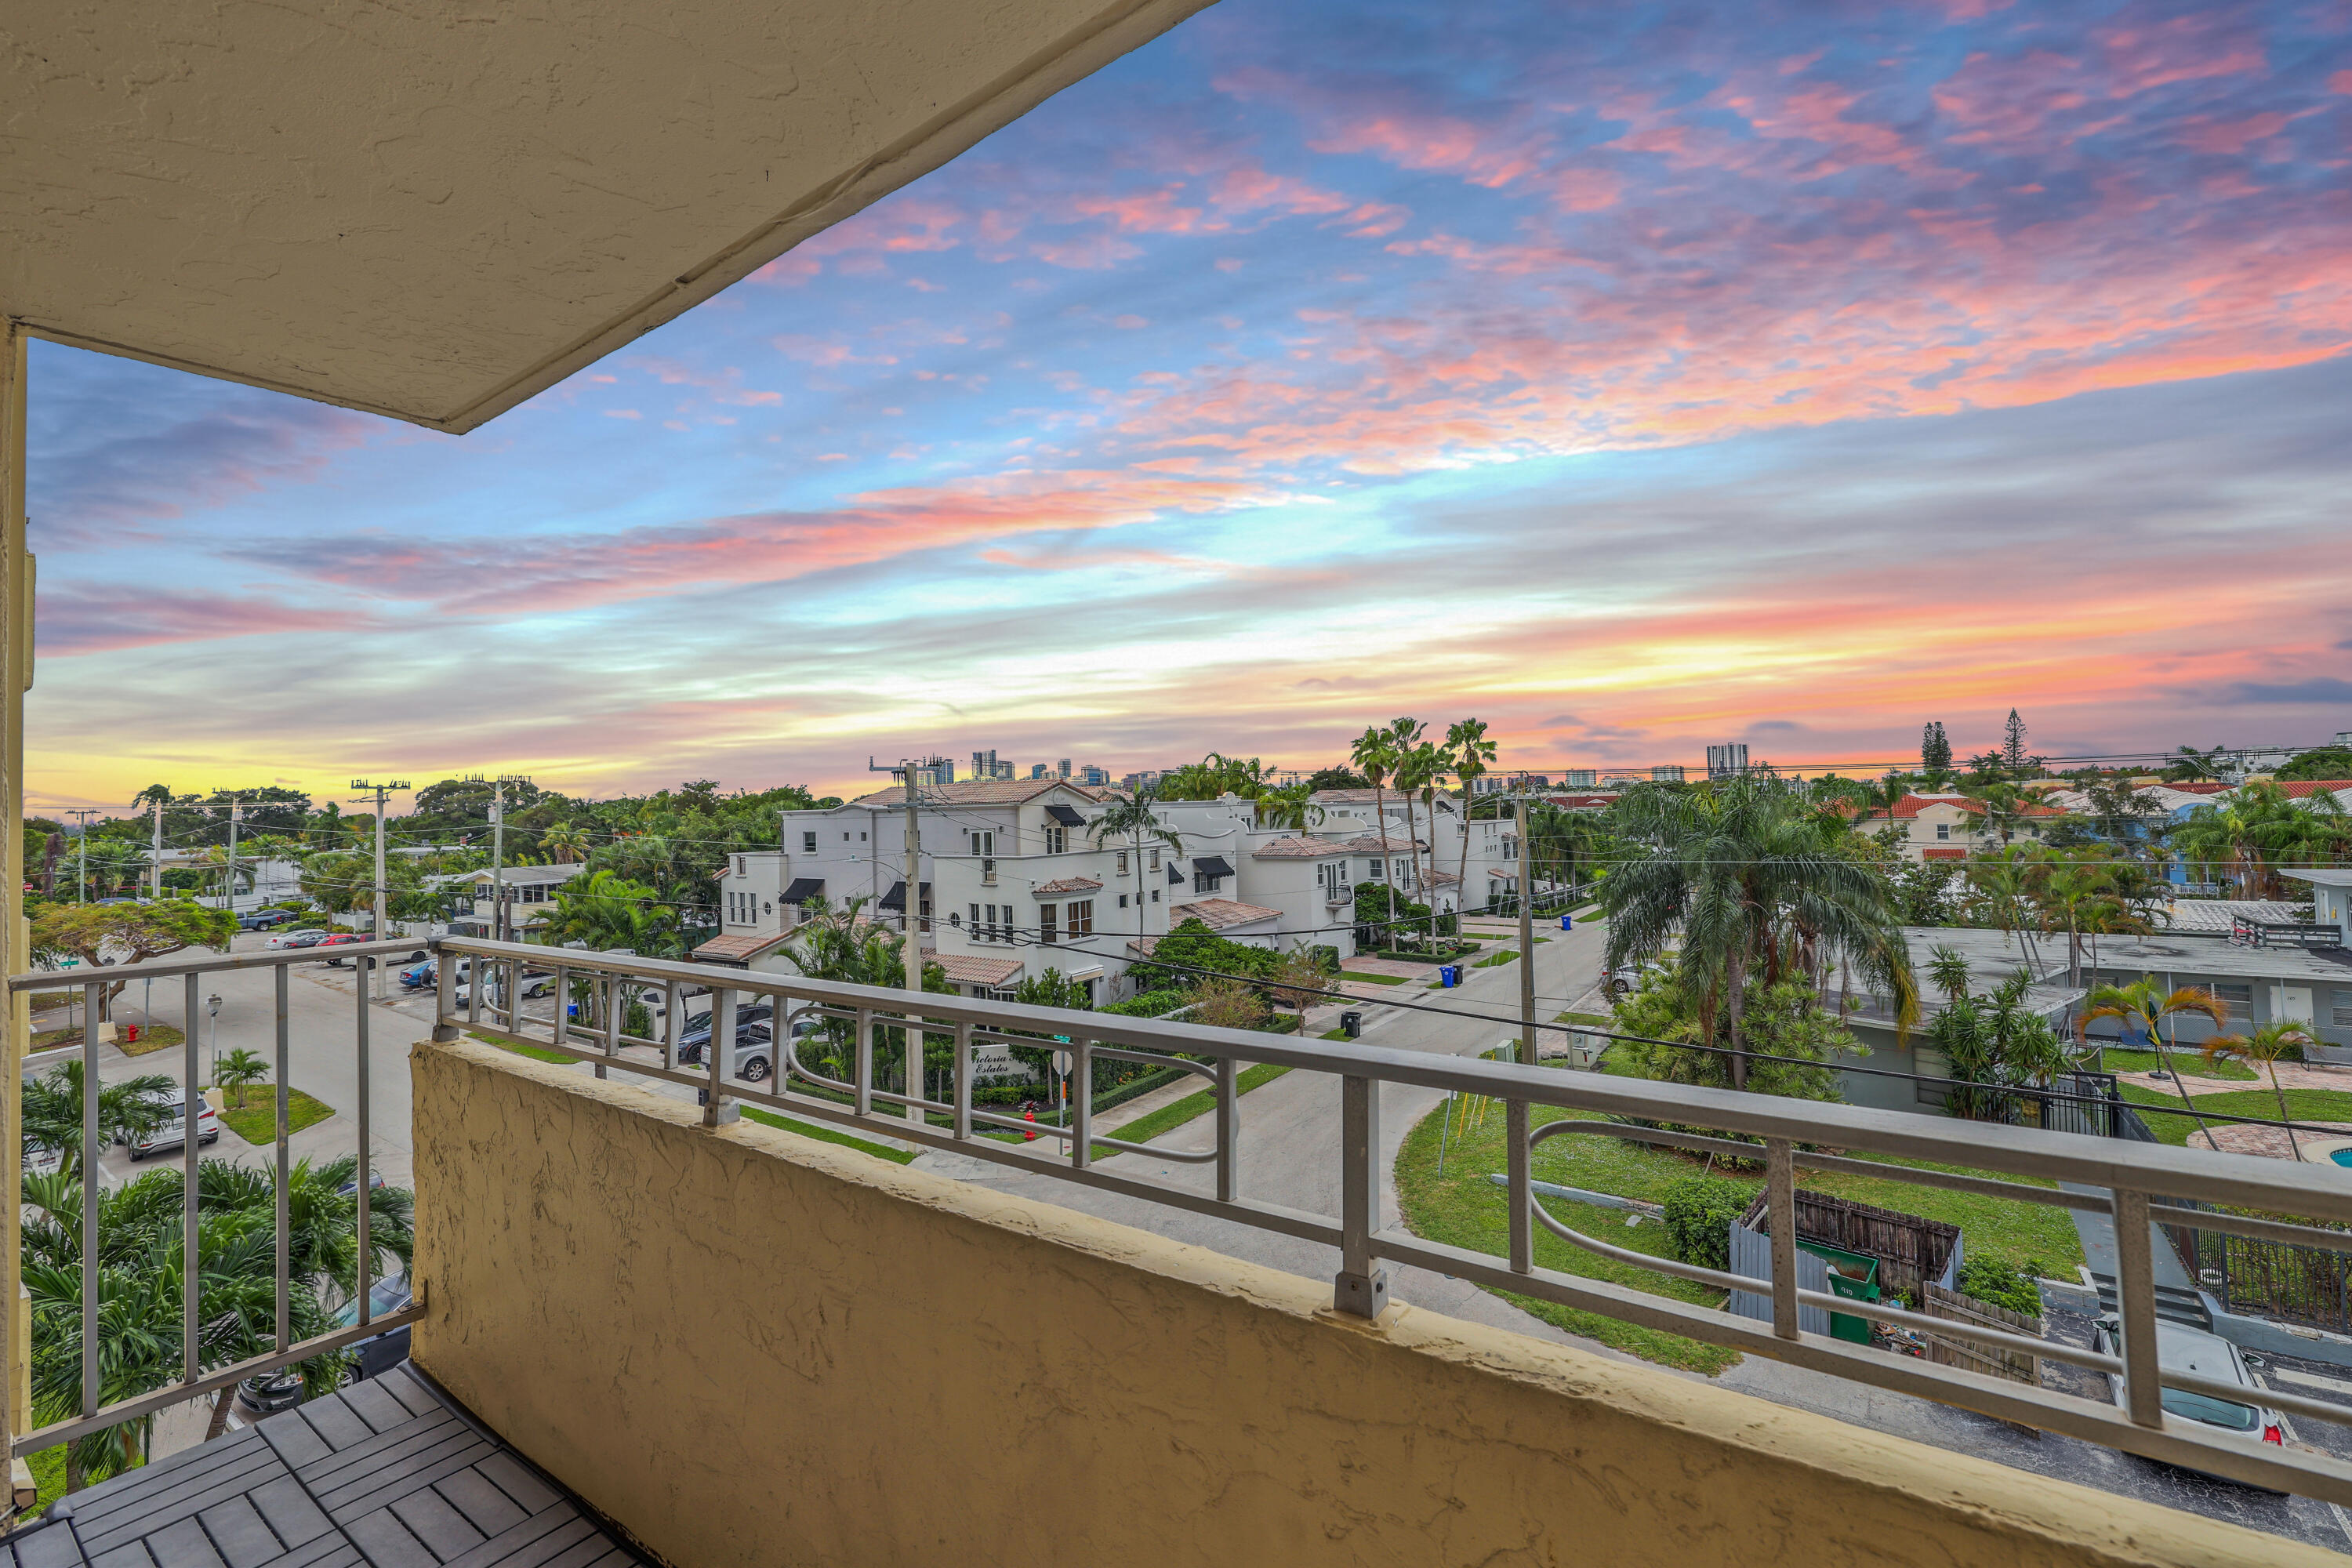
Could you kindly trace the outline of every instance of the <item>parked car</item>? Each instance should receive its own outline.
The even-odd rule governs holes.
[[[436,964],[432,960],[414,965],[398,973],[397,978],[403,987],[411,990],[430,988],[437,983],[437,973]]]
[[[290,1368],[250,1376],[238,1385],[238,1402],[257,1415],[269,1415],[301,1404],[306,1394],[300,1372]],[[355,1359],[344,1376],[346,1384],[379,1375],[408,1358],[410,1326],[404,1324],[349,1346]],[[404,1309],[414,1299],[411,1288],[404,1277],[374,1281],[369,1293],[373,1314],[378,1316]],[[347,1302],[337,1314],[338,1327],[351,1327],[358,1322],[357,1301]]]
[[[2262,1390],[2252,1375],[2267,1363],[2210,1331],[2159,1320],[2157,1328],[2159,1373],[2183,1373],[2244,1389],[2249,1396],[2243,1403],[2167,1385],[2161,1389],[2161,1405],[2166,1413],[2246,1440],[2284,1447],[2285,1439],[2282,1416],[2261,1402]],[[2121,1320],[2109,1314],[2095,1321],[2093,1349],[2102,1353],[2121,1356]],[[2125,1382],[2119,1373],[2108,1373],[2111,1397],[2119,1407],[2127,1404]]]
[[[238,922],[240,929],[250,931],[271,930],[291,923],[302,918],[299,911],[285,910],[259,910],[239,916]]]
[[[322,948],[348,945],[364,942],[372,939],[365,934],[355,932],[340,932],[328,934],[316,942],[309,945]],[[328,962],[331,966],[341,966],[345,961],[341,958],[331,958]]]
[[[56,1174],[62,1168],[64,1154],[63,1150],[43,1146],[30,1146],[24,1151],[21,1163],[24,1175],[45,1176]]]
[[[322,928],[306,928],[289,931],[282,931],[269,938],[265,945],[268,950],[279,951],[308,948],[317,945],[332,934]]]
[[[528,1000],[547,995],[552,991],[553,976],[549,971],[528,971],[519,987],[520,999]],[[469,1005],[469,990],[462,987],[456,993],[455,1003],[458,1007]],[[492,991],[494,995],[504,987],[504,976],[500,972],[493,971]]]
[[[168,1108],[170,1120],[145,1135],[124,1138],[130,1160],[137,1163],[152,1153],[184,1147],[186,1133],[184,1096],[177,1089],[156,1091],[148,1098]],[[220,1135],[217,1113],[210,1104],[200,1101],[201,1110],[198,1121],[199,1146],[215,1143]]]
[[[764,1082],[772,1072],[772,1027],[766,1019],[747,1019],[739,1013],[734,1047],[734,1060],[726,1070],[726,1076],[754,1083]],[[712,1037],[707,1026],[698,1036],[680,1043],[677,1059],[682,1065],[703,1063]]]

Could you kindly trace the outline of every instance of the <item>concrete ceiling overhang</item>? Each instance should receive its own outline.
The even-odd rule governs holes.
[[[1209,0],[535,0],[492,5],[364,0],[219,0],[194,5],[22,0],[0,12],[0,312],[47,338],[463,433],[740,280],[795,245],[950,159],[1050,95],[1170,28]]]

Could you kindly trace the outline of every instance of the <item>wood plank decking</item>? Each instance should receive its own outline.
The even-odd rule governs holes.
[[[101,1484],[50,1508],[47,1518],[0,1541],[0,1568],[642,1568],[646,1562],[405,1365]]]

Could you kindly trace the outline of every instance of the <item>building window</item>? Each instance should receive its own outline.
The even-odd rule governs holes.
[[[1150,894],[1150,901],[1154,903],[1160,903],[1160,893],[1159,889],[1153,889]]]
[[[1158,872],[1160,868],[1160,850],[1155,847],[1147,851],[1148,858],[1146,869],[1151,872]]]
[[[1129,896],[1122,892],[1118,897],[1118,908],[1124,909],[1129,907]]]
[[[1935,827],[1935,836],[1937,840],[1941,841],[1949,839],[1951,836],[1951,826],[1948,824],[1937,824]]]
[[[1116,856],[1116,875],[1126,876],[1129,872],[1129,851],[1118,851]]]
[[[1398,879],[1402,879],[1408,878],[1410,871],[1410,861],[1405,859],[1396,859],[1391,863],[1393,875]]]
[[[2332,1026],[2338,1028],[2352,1028],[2352,992],[2337,991],[2332,995],[2331,1018]]]
[[[1057,926],[1057,905],[1040,903],[1038,907],[1040,940],[1045,944],[1054,944],[1058,942]]]
[[[971,844],[971,854],[975,857],[985,858],[993,857],[993,832],[985,830],[972,830],[968,835]]]
[[[748,875],[748,857],[740,855],[735,858],[735,872],[738,877],[743,877]]]
[[[2251,984],[2219,983],[2210,987],[2215,997],[2226,1005],[2230,1021],[2233,1023],[2252,1023],[2252,988]]]
[[[1213,894],[1218,891],[1223,879],[1196,871],[1193,878],[1193,889],[1196,894]]]
[[[814,854],[817,852],[817,834],[814,831],[805,831],[802,834],[803,853]]]
[[[1069,903],[1066,910],[1067,934],[1074,939],[1093,934],[1092,900],[1080,900]]]
[[[1381,880],[1383,862],[1377,859],[1373,859],[1366,861],[1365,880]]]
[[[1050,825],[1044,829],[1045,853],[1051,855],[1059,855],[1066,852],[1067,831],[1066,827],[1056,825]]]

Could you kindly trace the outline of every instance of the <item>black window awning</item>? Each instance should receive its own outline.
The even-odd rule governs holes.
[[[1060,802],[1046,805],[1045,811],[1054,821],[1066,826],[1084,826],[1087,819],[1076,809]]]
[[[824,879],[804,877],[793,879],[782,894],[781,901],[789,904],[800,904],[823,893]]]
[[[905,881],[901,879],[891,886],[890,889],[882,896],[877,906],[880,910],[903,911],[906,906]],[[926,882],[921,884],[920,890],[921,897],[927,900],[931,897],[932,884]]]
[[[1196,875],[1215,878],[1230,877],[1234,875],[1233,868],[1223,858],[1216,856],[1196,856],[1193,860],[1193,868]]]
[[[1181,869],[1171,864],[1168,869],[1168,880],[1172,885],[1181,885],[1187,879]]]

